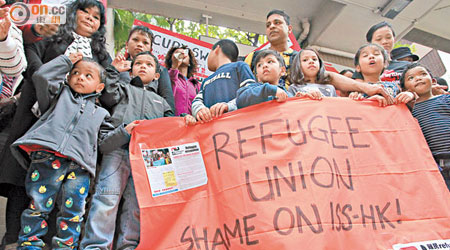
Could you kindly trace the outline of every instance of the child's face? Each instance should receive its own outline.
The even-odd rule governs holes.
[[[301,52],[300,58],[301,64],[301,69],[305,77],[309,78],[316,77],[318,73],[320,68],[320,64],[319,59],[317,55],[314,51],[308,50],[304,50],[306,51]]]
[[[89,7],[84,10],[78,9],[76,12],[76,25],[75,32],[80,35],[87,37],[91,37],[99,28],[100,24],[100,11],[98,7],[94,6],[90,7]]]
[[[98,65],[92,62],[80,61],[74,67],[71,71],[68,79],[69,85],[74,91],[81,94],[98,93],[102,91],[104,87],[104,83],[101,83],[100,75]]]
[[[405,85],[406,89],[415,92],[420,96],[424,95],[425,94],[431,93],[432,85],[433,82],[435,81],[430,75],[426,69],[420,66],[416,67],[408,70],[405,75]]]
[[[385,27],[380,28],[373,33],[373,35],[371,43],[373,43],[377,44],[381,46],[385,49],[388,54],[390,54],[394,44],[394,36],[391,29],[387,26],[383,26]]]
[[[257,61],[256,68],[257,74],[256,74],[258,81],[263,82],[263,83],[267,82],[273,85],[278,85],[279,80],[284,74],[286,70],[285,67],[282,67],[277,59],[274,55],[269,55]]]
[[[151,50],[151,42],[152,42],[148,34],[140,31],[139,30],[134,32],[126,43],[126,49],[129,54],[133,59],[138,53]]]
[[[132,75],[135,76],[139,76],[144,84],[147,84],[154,80],[159,78],[159,73],[156,72],[156,63],[153,57],[149,55],[139,55],[135,60],[132,70]]]
[[[384,57],[382,53],[377,47],[371,46],[367,46],[361,50],[359,57],[359,65],[356,66],[356,70],[361,73],[367,75],[380,75],[384,69],[385,65]]]

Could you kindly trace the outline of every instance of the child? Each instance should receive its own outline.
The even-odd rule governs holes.
[[[44,64],[63,54],[67,51],[69,56],[72,51],[83,51],[86,59],[89,56],[105,68],[111,61],[105,46],[105,9],[101,1],[93,0],[78,0],[76,1],[71,1],[66,10],[66,22],[59,27],[58,33],[51,37],[44,38],[43,40],[25,46],[28,66],[24,74],[26,79],[22,82],[20,98],[15,115],[11,124],[14,129],[11,130],[4,148],[0,153],[0,190],[10,189],[8,197],[8,203],[5,216],[8,220],[8,225],[20,225],[20,220],[18,219],[29,202],[24,186],[24,181],[26,176],[26,172],[20,165],[12,154],[9,146],[16,140],[25,134],[25,132],[38,120],[31,111],[33,106],[37,102],[36,89],[44,87],[32,82],[32,75]],[[8,226],[7,234],[9,239],[15,238],[15,243],[21,227]],[[49,234],[55,233],[54,226],[51,224]]]
[[[330,84],[330,78],[326,72],[323,62],[318,53],[314,49],[310,48],[307,48],[300,51],[298,55],[298,60],[294,59],[292,75],[291,76],[291,85],[288,90],[290,94],[294,95],[299,92],[303,94],[310,93],[314,95],[318,95],[319,93],[323,96],[330,97],[337,97],[336,90],[334,86]]]
[[[173,94],[175,102],[175,115],[178,116],[184,114],[192,114],[191,106],[193,100],[200,89],[200,83],[194,76],[197,69],[197,61],[194,54],[191,49],[186,46],[174,46],[167,52],[165,60],[165,64],[168,69],[172,85]]]
[[[208,69],[216,72],[204,80],[200,91],[194,99],[192,103],[192,109],[193,115],[198,121],[203,122],[211,121],[213,117],[220,117],[223,113],[233,111],[237,109],[236,102],[236,92],[238,88],[247,84],[255,81],[254,77],[248,65],[243,62],[236,62],[239,54],[238,48],[234,42],[227,39],[223,39],[214,44],[207,60],[208,64]]]
[[[250,83],[238,89],[236,101],[238,109],[259,103],[275,99],[279,102],[283,102],[289,97],[283,83],[279,85],[279,79],[286,74],[286,69],[284,65],[284,61],[280,54],[272,50],[264,50],[257,54],[255,61],[255,69],[257,73],[256,78],[261,83]]]
[[[324,67],[324,65],[318,53],[313,48],[305,48],[299,52],[299,53],[294,59],[292,66],[290,78],[291,78],[291,84],[288,90],[290,94],[298,96],[306,96],[310,98],[320,100],[323,96],[330,97],[337,97],[336,91],[335,87],[342,91],[354,91],[363,92],[369,95],[380,94],[387,99],[390,104],[392,101],[392,97],[386,92],[382,86],[372,85],[365,83],[361,83],[334,72],[327,72]]]
[[[173,112],[168,103],[160,96],[156,94],[156,86],[154,82],[159,78],[159,64],[157,58],[148,51],[144,51],[135,56],[131,66],[132,82],[119,81],[120,77],[120,72],[112,66],[107,68],[108,77],[104,93],[100,99],[101,104],[108,108],[114,110],[112,114],[112,122],[115,127],[119,127],[123,124],[127,124],[130,129],[126,131],[122,130],[122,138],[120,142],[108,145],[107,152],[103,157],[100,170],[96,181],[95,192],[92,198],[90,211],[86,222],[85,233],[80,245],[80,249],[111,249],[115,233],[116,223],[116,217],[120,216],[115,249],[136,248],[139,242],[140,223],[138,202],[136,196],[130,165],[128,145],[132,129],[138,125],[140,120],[148,120],[166,116],[173,116]],[[118,209],[120,201],[123,200],[123,205],[119,214]]]
[[[356,71],[360,73],[363,77],[364,82],[372,84],[377,83],[385,88],[391,97],[392,96],[394,99],[394,103],[408,103],[414,99],[414,94],[410,92],[399,92],[401,91],[398,85],[394,82],[382,82],[378,83],[380,80],[380,76],[386,66],[388,62],[388,56],[384,48],[376,44],[367,44],[360,47],[357,52],[354,60]],[[387,105],[386,99],[381,96],[375,95],[367,98],[372,100],[376,100],[383,106]],[[367,97],[367,95],[363,95],[353,92],[349,97],[353,99],[362,99]]]
[[[408,90],[416,93],[418,98],[412,111],[413,116],[417,119],[434,158],[440,168],[448,189],[450,190],[450,115],[450,95],[446,94],[440,95],[433,95],[432,90],[432,86],[435,82],[429,70],[425,67],[417,63],[412,63],[404,71],[400,80],[401,85]]]
[[[113,62],[114,67],[121,73],[121,80],[127,82],[131,80],[130,78],[131,62],[136,56],[139,53],[147,51],[150,52],[152,51],[152,43],[154,39],[153,32],[146,26],[139,25],[133,27],[129,33],[128,38],[125,49],[126,49],[125,55],[118,54]],[[163,97],[167,102],[173,110],[175,110],[174,97],[172,91],[171,83],[170,78],[168,72],[166,68],[160,65],[158,75],[159,73],[159,78],[152,83],[156,86],[157,94]]]
[[[24,151],[30,155],[31,161],[28,168],[25,183],[26,192],[31,199],[31,204],[22,214],[21,221],[22,229],[19,235],[19,249],[31,249],[42,248],[46,244],[39,238],[47,233],[47,219],[49,214],[53,209],[57,199],[61,199],[57,221],[57,235],[53,237],[52,248],[77,248],[88,190],[90,177],[95,175],[97,155],[97,140],[101,148],[108,140],[104,129],[111,129],[112,125],[104,121],[110,115],[106,110],[96,105],[95,101],[104,87],[104,70],[96,61],[84,59],[81,53],[76,53],[69,56],[62,55],[43,65],[33,76],[33,83],[38,86],[36,90],[40,111],[44,113],[40,119],[20,138],[12,144],[11,149],[14,155],[24,167],[28,167],[28,159],[22,152]],[[68,85],[64,84],[63,79],[69,70]]]
[[[410,62],[391,60],[390,56],[389,56],[394,46],[395,40],[395,33],[392,27],[388,22],[383,21],[370,27],[370,28],[366,34],[366,40],[368,43],[377,44],[384,48],[388,55],[387,65],[380,78],[383,82],[394,82],[399,85],[399,80],[402,73],[404,69]],[[353,79],[363,80],[363,76],[358,72],[353,73]]]

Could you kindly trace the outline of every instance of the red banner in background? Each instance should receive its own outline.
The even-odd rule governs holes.
[[[300,46],[297,41],[293,33],[291,32],[289,35],[288,43],[288,47],[296,51],[300,51],[301,50]],[[268,41],[256,49],[254,50],[258,50],[269,49],[270,45],[269,41]]]
[[[212,72],[208,70],[207,63],[207,58],[212,47],[212,44],[180,34],[171,31],[139,20],[135,19],[133,25],[142,25],[147,27],[152,31],[154,35],[154,39],[152,42],[152,52],[158,59],[163,66],[164,64],[165,57],[168,51],[171,47],[176,46],[187,45],[193,52],[197,60],[198,66],[197,72],[196,76],[203,79],[208,77]]]
[[[293,99],[284,103],[268,102],[232,112],[212,122],[186,127],[182,118],[162,118],[141,123],[133,132],[130,150],[132,170],[141,212],[141,241],[138,249],[390,249],[413,249],[415,242],[450,243],[450,196],[418,125],[404,105],[381,108],[375,103],[336,98],[325,98],[321,101]]]

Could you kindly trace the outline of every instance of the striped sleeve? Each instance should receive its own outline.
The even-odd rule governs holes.
[[[430,149],[434,156],[439,155],[450,155],[450,95],[442,95],[437,97],[436,97],[416,104],[413,110],[413,115],[418,121]]]
[[[27,62],[25,57],[21,31],[13,24],[11,24],[8,35],[5,41],[0,41],[0,72],[8,76],[17,76],[21,74],[25,70],[27,66]]]
[[[201,89],[195,97],[192,103],[192,114],[195,118],[200,109],[201,109],[205,107],[203,99],[203,89]]]

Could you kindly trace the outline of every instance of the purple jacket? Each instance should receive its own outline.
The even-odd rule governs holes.
[[[178,116],[183,113],[192,114],[191,108],[192,102],[196,95],[200,89],[200,83],[193,77],[188,79],[180,73],[178,69],[170,69],[168,70],[172,85],[172,89],[174,97],[175,103],[175,115]]]

